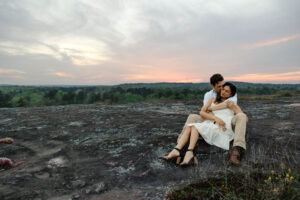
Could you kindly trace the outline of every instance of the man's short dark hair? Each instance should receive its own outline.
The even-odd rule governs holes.
[[[213,75],[212,75],[210,79],[210,83],[214,86],[219,82],[224,80],[223,76],[220,74],[215,74]]]

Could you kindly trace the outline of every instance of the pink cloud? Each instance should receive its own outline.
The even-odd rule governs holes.
[[[60,77],[72,77],[72,75],[71,74],[67,74],[62,72],[57,72],[53,74]]]
[[[193,82],[191,83],[202,82],[206,81],[208,80],[204,80],[201,78],[197,79],[187,79],[175,81],[175,82],[180,83],[190,83]]]
[[[291,35],[289,36],[276,39],[267,41],[259,42],[251,44],[246,45],[242,48],[247,49],[253,49],[261,47],[269,46],[274,45],[296,39],[300,37],[300,34],[294,34],[296,35]]]
[[[20,70],[10,69],[6,69],[0,68],[0,74],[24,74],[26,73]]]
[[[181,83],[188,82],[199,82],[203,81],[203,79],[195,78],[186,78],[191,76],[188,76],[190,75],[180,73],[167,71],[161,71],[163,70],[159,71],[147,72],[136,74],[129,74],[122,77],[122,81],[123,80],[126,82],[171,82],[177,82]]]
[[[226,77],[227,80],[239,81],[246,82],[259,82],[266,83],[277,82],[284,83],[282,82],[291,83],[300,83],[300,71],[295,71],[297,72],[276,73],[270,74],[246,74],[238,76]]]

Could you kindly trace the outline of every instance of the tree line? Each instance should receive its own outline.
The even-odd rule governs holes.
[[[210,89],[208,84],[199,88],[189,85],[180,85],[176,84],[176,87],[159,88],[156,84],[155,87],[131,87],[119,85],[120,86],[104,86],[100,87],[94,86],[59,87],[31,86],[0,86],[0,107],[22,107],[26,106],[30,107],[39,106],[64,105],[71,104],[90,104],[98,102],[111,103],[121,103],[136,102],[160,99],[185,100],[194,99],[203,99],[204,93]],[[300,94],[300,84],[294,85],[291,84],[287,85],[265,84],[251,84],[245,85],[243,82],[243,85],[236,84],[238,88],[238,93],[239,97],[244,96],[283,94],[280,96],[292,96],[296,94]]]

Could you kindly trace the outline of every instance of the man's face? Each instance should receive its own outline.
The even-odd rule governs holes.
[[[214,85],[211,85],[213,89],[214,89],[216,93],[220,93],[222,89],[223,84],[224,86],[224,81],[220,81]]]

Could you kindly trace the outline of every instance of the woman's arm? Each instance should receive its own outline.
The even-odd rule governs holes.
[[[224,121],[216,116],[208,113],[206,112],[208,107],[211,105],[214,99],[215,98],[210,99],[201,109],[200,114],[203,118],[208,119],[215,122],[223,131],[226,131],[226,125]]]
[[[208,106],[207,109],[207,111],[212,111],[219,110],[223,109],[228,108],[227,103],[228,102],[223,102],[221,103],[220,103],[216,105],[212,106]]]
[[[214,121],[214,115],[208,113],[207,110],[208,107],[211,106],[212,102],[213,102],[214,98],[210,98],[212,99],[208,100],[206,104],[204,104],[200,111],[200,116],[206,119],[208,119]]]

